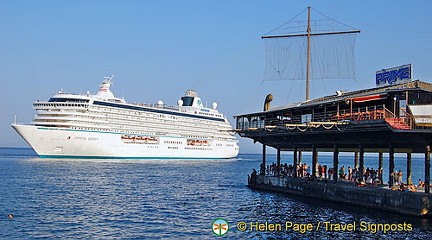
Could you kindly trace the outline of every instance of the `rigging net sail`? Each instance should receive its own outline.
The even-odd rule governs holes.
[[[265,71],[263,81],[282,80],[306,80],[307,85],[306,90],[306,99],[308,99],[308,90],[309,80],[314,79],[355,79],[354,47],[356,35],[360,31],[341,23],[327,17],[323,20],[310,20],[310,8],[308,8],[308,21],[295,21],[304,11],[291,20],[280,27],[270,32],[262,37],[265,41],[266,55]]]
[[[335,35],[311,36],[311,78],[314,79],[355,79],[355,71],[354,50],[355,34],[346,34],[344,35]],[[265,72],[264,81],[275,80],[304,80],[306,77],[306,48],[307,42],[306,37],[297,37],[293,38],[271,38],[265,39],[266,57]]]

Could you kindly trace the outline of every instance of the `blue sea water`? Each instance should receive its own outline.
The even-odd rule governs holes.
[[[258,168],[262,157],[258,154],[241,154],[234,160],[195,160],[191,161],[177,160],[115,160],[39,159],[31,149],[19,148],[0,148],[0,239],[164,239],[168,238],[189,239],[337,239],[355,238],[360,239],[430,239],[432,235],[432,220],[416,218],[391,213],[282,194],[252,190],[246,187],[247,177],[252,168]],[[314,224],[328,222],[335,224],[367,223],[371,226],[408,223],[412,226],[412,230],[388,231],[359,230],[358,225],[356,231],[327,231],[323,228],[303,232],[283,229],[279,231],[252,229],[241,231],[236,227],[239,222],[244,222],[249,226],[258,223],[279,224],[285,226],[286,222],[297,224]],[[231,227],[225,236],[217,236],[212,231],[212,221],[223,217]],[[413,156],[413,179],[424,178],[423,157]],[[405,169],[405,156],[396,156],[396,169]],[[352,166],[352,156],[342,155],[339,165]],[[377,167],[376,157],[367,155],[365,161],[365,166]],[[331,165],[332,156],[324,155],[319,157],[321,163]],[[283,156],[283,162],[292,163],[292,156]],[[275,160],[275,155],[268,155],[268,163]],[[309,157],[305,155],[304,162],[310,161]],[[8,219],[8,214],[13,214],[13,219]]]

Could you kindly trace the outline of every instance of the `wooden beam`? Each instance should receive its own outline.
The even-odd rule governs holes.
[[[260,173],[261,175],[265,175],[266,169],[266,145],[264,144],[263,143],[262,159],[263,160],[261,165],[260,168]]]
[[[280,172],[280,167],[281,163],[280,165],[281,159],[281,150],[279,146],[277,149],[277,162],[278,176]]]
[[[394,171],[394,147],[392,143],[390,143],[389,146],[389,187],[392,188],[394,183],[394,179],[393,175]]]
[[[426,146],[425,151],[425,186],[425,193],[430,193],[430,162],[431,146]]]
[[[317,177],[318,177],[318,154],[317,149],[315,145],[313,145],[312,158],[312,176]]]
[[[357,31],[344,31],[338,32],[320,33],[310,33],[310,36],[314,36],[331,35],[348,34],[356,33],[360,33],[360,30],[355,30]],[[284,35],[266,36],[262,36],[262,39],[273,38],[280,38],[297,37],[306,37],[308,36],[307,32],[306,34],[300,34],[288,35]]]
[[[338,168],[339,160],[338,158],[339,154],[338,145],[336,144],[334,145],[333,160],[333,181],[336,182],[338,181]]]
[[[379,152],[379,167],[378,167],[380,172],[379,179],[380,179],[380,183],[383,184],[383,152]]]
[[[407,155],[407,184],[411,185],[412,183],[412,157],[410,152],[408,152]]]
[[[364,179],[364,148],[362,144],[360,144],[359,149],[360,150],[359,155],[359,168],[360,172],[361,180],[366,181],[366,179]]]
[[[298,161],[297,157],[298,151],[297,152],[297,147],[294,143],[293,155],[293,159],[294,173],[294,177],[297,177],[297,169]]]

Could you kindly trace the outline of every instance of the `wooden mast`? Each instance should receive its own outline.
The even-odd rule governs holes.
[[[310,76],[310,36],[311,32],[310,21],[310,5],[308,8],[308,16],[307,35],[307,58],[306,81],[306,101],[309,100],[309,94]]]
[[[360,33],[360,30],[350,31],[331,32],[321,33],[312,33],[311,30],[310,10],[311,8],[310,6],[306,9],[308,9],[308,14],[307,33],[305,34],[285,35],[269,36],[262,36],[262,39],[269,38],[276,38],[297,37],[307,37],[307,58],[306,62],[307,66],[306,73],[306,101],[309,100],[310,82],[310,74],[311,70],[310,55],[311,55],[310,48],[310,42],[311,36],[329,35],[342,34],[356,33]]]

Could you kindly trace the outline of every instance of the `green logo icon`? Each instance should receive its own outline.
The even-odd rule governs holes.
[[[216,235],[221,236],[225,235],[228,231],[229,229],[229,225],[227,221],[223,219],[220,218],[213,221],[212,226],[212,230]]]

